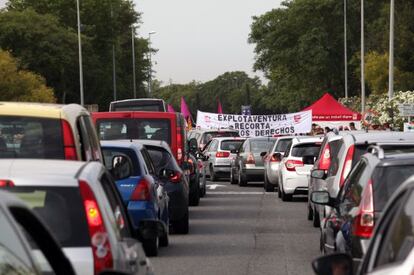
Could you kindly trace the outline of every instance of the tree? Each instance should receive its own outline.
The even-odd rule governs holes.
[[[54,103],[56,100],[52,89],[46,86],[44,78],[29,71],[25,70],[19,69],[19,63],[13,58],[9,52],[0,50],[0,101],[14,101],[37,102]]]

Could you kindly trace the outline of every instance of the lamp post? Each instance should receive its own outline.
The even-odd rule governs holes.
[[[77,0],[77,17],[78,45],[79,65],[79,72],[80,92],[80,105],[84,106],[84,99],[83,80],[83,71],[82,56],[81,37],[81,28],[80,15],[79,0]]]
[[[151,43],[151,35],[156,34],[156,32],[154,31],[152,31],[148,33],[148,37],[149,53],[149,69],[148,86],[148,94],[149,98],[151,95],[151,91],[152,73],[152,61],[151,59],[152,55],[150,47]]]
[[[361,0],[361,112],[364,113],[365,111],[365,69],[364,58],[365,54],[364,41],[364,0]]]
[[[395,5],[394,0],[391,0],[390,7],[390,27],[389,48],[389,84],[388,95],[390,101],[393,98],[394,90],[394,20],[394,13]]]
[[[348,79],[347,60],[347,0],[344,0],[344,68],[345,86],[345,98],[348,98]]]
[[[133,98],[135,98],[137,97],[136,92],[136,76],[135,53],[135,28],[133,24],[131,27],[131,34],[132,52],[132,60],[133,78]]]
[[[115,44],[115,38],[112,44],[112,62],[113,82],[113,100],[116,101],[117,99],[117,92],[116,73],[116,65]],[[111,21],[113,21],[114,14],[113,13],[112,1],[111,0],[110,7]],[[112,33],[114,36],[114,31],[112,28]]]

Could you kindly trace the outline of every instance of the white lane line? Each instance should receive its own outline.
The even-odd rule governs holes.
[[[208,192],[208,194],[226,195],[259,195],[268,194],[272,194],[271,192],[267,193],[268,192],[246,192],[228,191],[217,191],[213,192]]]
[[[214,190],[218,187],[225,187],[225,185],[217,184],[208,184],[206,185],[208,189],[213,190]]]

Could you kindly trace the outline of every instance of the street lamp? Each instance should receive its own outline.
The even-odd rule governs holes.
[[[84,106],[84,99],[83,80],[83,73],[82,56],[81,37],[81,28],[80,15],[79,0],[77,0],[77,19],[78,39],[78,48],[79,54],[78,52],[79,58],[79,72],[80,92],[80,105]]]
[[[348,98],[348,78],[347,59],[347,0],[344,0],[344,65],[345,83],[345,98]]]
[[[364,35],[364,0],[361,0],[361,112],[364,113],[365,111],[365,67],[364,58],[365,54]]]
[[[136,98],[136,77],[135,52],[135,26],[133,25],[131,25],[131,34],[132,52],[132,60],[133,78],[133,98]]]
[[[151,43],[151,35],[156,34],[156,32],[154,31],[152,31],[148,33],[148,41],[149,49],[149,71],[148,88],[148,94],[149,98],[151,95],[151,91],[152,73],[152,62],[151,57],[152,55],[150,47]]]
[[[390,101],[393,98],[394,88],[394,20],[394,7],[395,5],[394,0],[391,0],[390,7],[390,27],[389,48],[389,84],[388,95]]]

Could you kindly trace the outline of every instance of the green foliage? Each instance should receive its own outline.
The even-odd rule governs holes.
[[[28,71],[19,69],[19,64],[8,52],[0,50],[0,101],[14,101],[37,102],[52,103],[56,101],[53,91],[45,85],[45,80],[40,76]]]
[[[388,88],[388,62],[389,58],[388,54],[380,54],[374,51],[367,54],[365,58],[366,73],[365,76],[366,82],[369,87],[374,94],[382,94],[387,92]]]
[[[77,33],[76,1],[71,0],[10,0],[5,11],[0,13],[0,46],[11,51],[24,62],[27,67],[43,75],[50,86],[54,87],[59,101],[64,103],[79,102],[79,85]],[[113,98],[112,57],[112,48],[115,44],[117,92],[117,99],[132,98],[132,67],[131,26],[140,22],[140,14],[134,11],[133,1],[127,0],[82,0],[80,8],[81,13],[85,100],[86,104],[98,103],[103,110]],[[149,63],[146,55],[150,50],[146,39],[135,37],[136,76],[138,96],[145,96],[145,82],[149,72]]]

